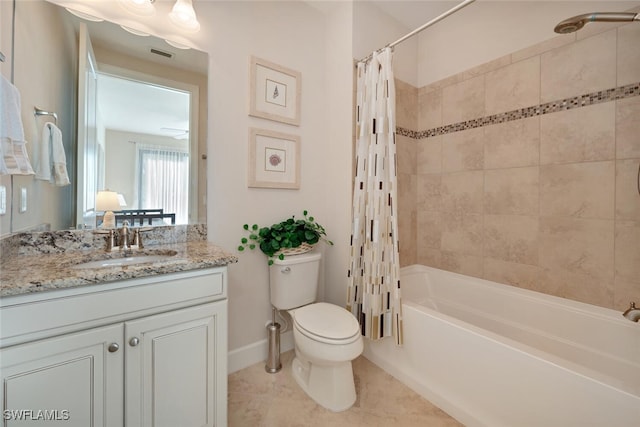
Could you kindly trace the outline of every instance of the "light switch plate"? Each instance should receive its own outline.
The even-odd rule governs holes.
[[[21,187],[20,192],[20,213],[23,213],[27,211],[27,188],[23,187]]]

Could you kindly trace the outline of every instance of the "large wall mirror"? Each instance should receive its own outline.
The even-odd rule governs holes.
[[[150,212],[152,225],[202,223],[206,221],[206,138],[208,54],[191,49],[180,49],[156,37],[135,35],[110,21],[95,22],[77,17],[58,5],[42,0],[15,2],[14,48],[12,57],[13,81],[22,96],[22,117],[32,162],[36,168],[41,156],[42,133],[47,122],[54,122],[61,130],[71,185],[63,187],[29,176],[13,176],[10,183],[10,232],[44,229],[92,228],[100,225],[103,212],[96,207],[96,194],[108,188],[120,195],[120,211]],[[35,108],[43,110],[42,115],[34,115]],[[164,216],[155,215],[161,209]],[[45,113],[56,113],[56,118]]]

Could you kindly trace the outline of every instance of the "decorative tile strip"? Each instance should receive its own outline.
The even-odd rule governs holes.
[[[605,102],[608,102],[640,95],[640,82],[575,97],[550,102],[520,109],[448,125],[420,131],[415,131],[396,126],[396,133],[414,139],[422,139],[461,131],[475,128],[538,116],[592,105]]]

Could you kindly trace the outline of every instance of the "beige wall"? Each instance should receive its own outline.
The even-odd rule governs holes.
[[[640,98],[637,87],[633,96],[587,106],[498,123],[497,117],[481,126],[429,137],[399,137],[402,264],[420,263],[618,310],[626,309],[630,300],[640,300],[640,196],[636,189],[636,176],[640,160]],[[631,24],[582,37],[558,37],[419,89],[399,82],[406,96],[398,99],[398,113],[407,129],[423,131],[582,95],[640,82],[640,26]]]

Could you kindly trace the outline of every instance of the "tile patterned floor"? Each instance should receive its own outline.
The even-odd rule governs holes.
[[[278,374],[269,374],[264,371],[264,363],[256,364],[230,375],[228,386],[228,426],[233,427],[287,427],[291,426],[312,427],[392,426],[403,427],[419,426],[424,427],[450,427],[462,425],[443,411],[424,399],[362,356],[353,362],[354,376],[358,398],[353,407],[341,413],[334,413],[318,405],[299,388],[291,374],[291,365],[294,353],[290,351],[281,355],[282,369]]]

